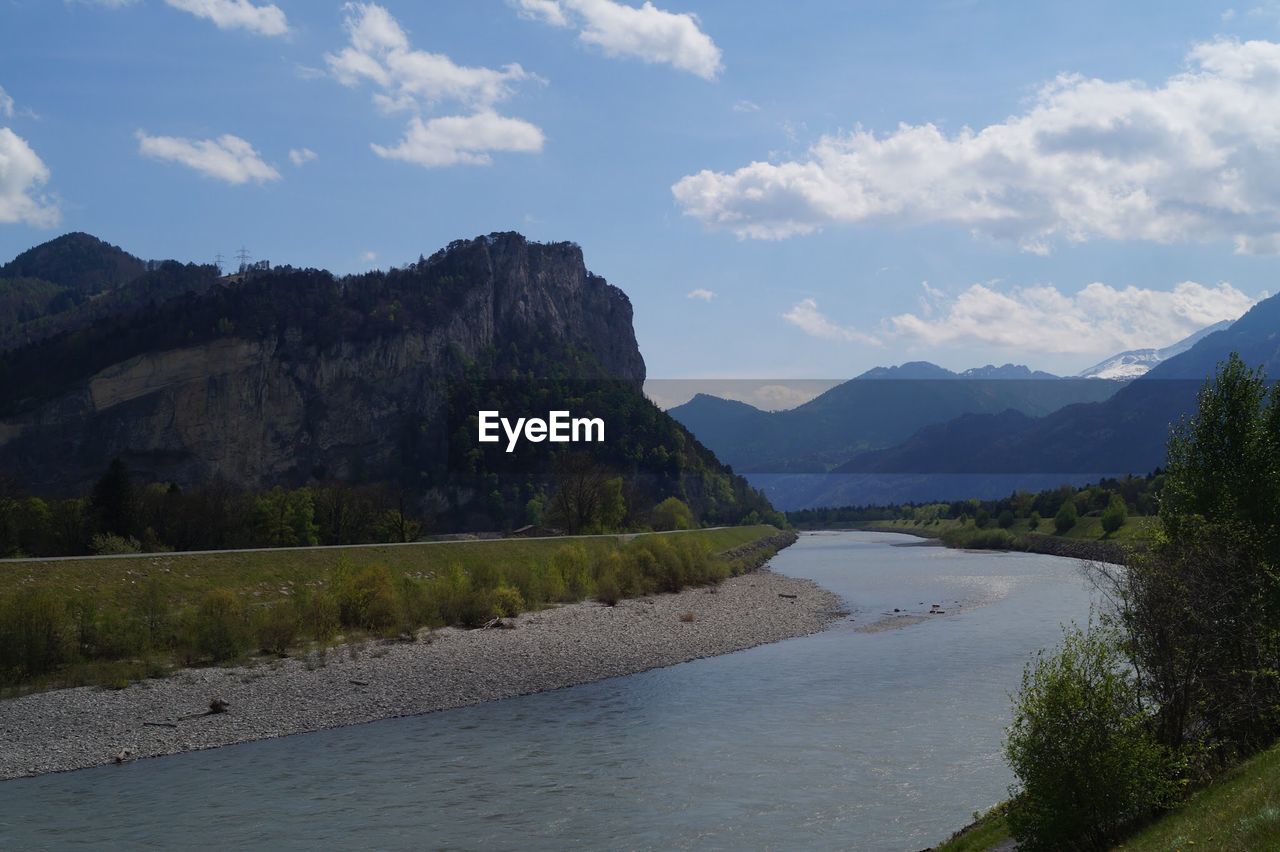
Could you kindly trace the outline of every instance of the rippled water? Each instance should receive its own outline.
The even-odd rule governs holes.
[[[920,849],[966,823],[973,811],[1003,799],[1010,777],[999,754],[1009,701],[1029,653],[1058,641],[1060,622],[1087,618],[1090,594],[1073,561],[1028,554],[968,553],[914,545],[906,536],[864,533],[810,534],[774,559],[774,570],[815,580],[844,596],[855,617],[821,634],[604,682],[468,708],[190,754],[0,784],[0,848],[83,846],[504,849],[509,848]],[[948,613],[902,629],[868,633],[864,627],[895,607],[919,611],[937,603]]]

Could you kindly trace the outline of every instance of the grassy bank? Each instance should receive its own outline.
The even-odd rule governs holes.
[[[1159,818],[1116,847],[1131,852],[1161,852],[1180,849],[1209,849],[1227,852],[1249,852],[1266,849],[1280,849],[1280,746],[1276,746],[1225,773],[1210,785],[1192,795],[1183,805]],[[1009,831],[999,808],[937,847],[938,852],[981,852],[997,848],[1009,839]]]
[[[529,609],[594,597],[604,602],[713,582],[755,567],[786,543],[774,526],[755,526],[667,534],[431,543],[391,546],[290,549],[198,554],[166,553],[106,559],[0,562],[0,686],[9,692],[90,683],[118,686],[183,665],[240,661],[261,652],[274,654],[360,635],[412,637],[418,628],[448,625],[475,627]]]
[[[1157,517],[1133,516],[1116,532],[1108,534],[1102,529],[1100,517],[1082,517],[1073,528],[1062,534],[1054,533],[1052,521],[1042,521],[1034,531],[1026,519],[1017,520],[1009,529],[992,525],[979,529],[971,523],[963,524],[955,520],[942,520],[920,523],[904,520],[874,521],[859,525],[860,529],[896,532],[941,540],[948,547],[972,549],[1013,550],[1086,559],[1113,561],[1119,559],[1127,548],[1146,548],[1160,525]]]

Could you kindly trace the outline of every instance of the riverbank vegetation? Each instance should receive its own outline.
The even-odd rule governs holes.
[[[820,508],[787,512],[787,520],[799,529],[831,529],[852,528],[904,532],[945,540],[949,546],[979,547],[999,545],[995,549],[1036,549],[1007,545],[1019,538],[1053,537],[1066,540],[1118,542],[1144,546],[1152,538],[1158,524],[1155,516],[1166,477],[1163,470],[1150,475],[1103,479],[1097,483],[1081,487],[1067,485],[1039,492],[1018,491],[1000,500],[962,500],[947,502]]]
[[[137,679],[164,674],[175,666],[233,662],[260,653],[276,655],[364,636],[413,640],[420,627],[479,627],[530,609],[593,598],[606,602],[711,583],[756,568],[794,537],[768,525],[664,534],[409,544],[405,545],[188,554],[173,553],[105,558],[0,563],[0,686],[10,691],[82,684],[123,685]]]
[[[1280,813],[1274,745],[1280,735],[1280,386],[1269,389],[1265,376],[1233,355],[1201,390],[1196,414],[1174,428],[1169,441],[1167,470],[1159,502],[1159,528],[1147,551],[1130,551],[1123,565],[1094,563],[1088,571],[1107,603],[1099,621],[1084,631],[1070,630],[1062,648],[1029,664],[1016,700],[1005,754],[1018,779],[1003,820],[1021,849],[1185,848],[1205,837],[1209,848],[1274,848],[1280,845]]]

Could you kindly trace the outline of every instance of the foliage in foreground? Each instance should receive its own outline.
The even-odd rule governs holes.
[[[1125,827],[1168,802],[1175,788],[1168,753],[1154,738],[1137,683],[1120,652],[1116,638],[1097,627],[1089,631],[1067,630],[1062,648],[1052,655],[1041,654],[1025,669],[1005,747],[1006,759],[1022,784],[1006,817],[1010,828],[1023,850],[1104,849]]]
[[[1131,828],[1182,784],[1209,780],[1228,766],[1274,743],[1280,735],[1280,386],[1269,388],[1261,370],[1251,370],[1234,353],[1200,392],[1196,414],[1172,430],[1168,466],[1160,502],[1161,531],[1148,552],[1131,554],[1126,566],[1095,564],[1090,572],[1112,607],[1107,618],[1115,633],[1069,634],[1062,650],[1029,668],[1016,704],[1006,752],[1022,787],[1010,809],[1009,824],[1025,849],[1098,849]]]
[[[346,560],[298,585],[287,595],[263,601],[247,590],[217,587],[194,594],[184,593],[174,575],[159,571],[127,585],[120,594],[106,596],[64,585],[24,585],[0,595],[0,686],[96,681],[116,685],[164,670],[172,664],[228,663],[254,651],[278,655],[307,642],[327,643],[341,634],[412,638],[418,628],[451,625],[471,628],[533,608],[593,598],[612,604],[623,598],[713,583],[756,567],[772,552],[736,558],[712,552],[713,533],[696,532],[672,536],[646,535],[627,543],[531,543],[530,557],[502,562],[475,560],[467,568],[455,562],[435,571],[394,570],[376,562],[357,566]]]

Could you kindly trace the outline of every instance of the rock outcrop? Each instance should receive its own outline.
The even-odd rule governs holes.
[[[4,419],[0,419],[0,470],[35,492],[82,494],[117,455],[142,479],[188,485],[223,479],[244,487],[258,488],[328,477],[356,480],[387,478],[415,447],[440,439],[447,382],[483,353],[536,340],[555,340],[589,356],[608,376],[640,389],[646,372],[632,329],[632,307],[625,293],[586,270],[580,247],[570,243],[538,244],[509,232],[455,243],[412,267],[386,274],[340,279],[321,273],[284,270],[221,284],[212,291],[115,321],[114,330],[94,327],[76,337],[53,338],[8,360]],[[320,322],[290,320],[285,309],[258,323],[250,299],[284,301],[279,293],[293,287],[311,316],[342,319],[337,334]],[[74,364],[49,381],[44,370],[61,358]],[[104,349],[118,349],[125,357],[94,358]],[[185,338],[171,326],[190,321]]]

